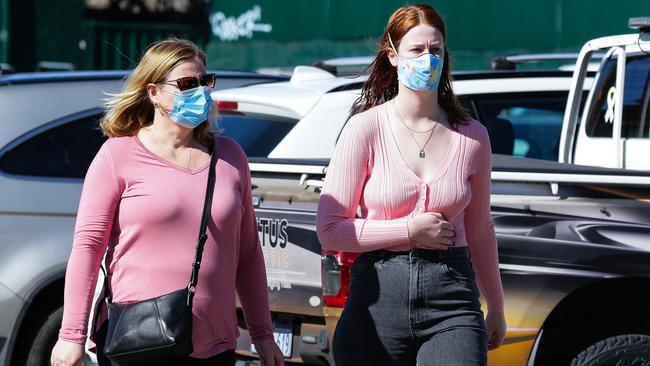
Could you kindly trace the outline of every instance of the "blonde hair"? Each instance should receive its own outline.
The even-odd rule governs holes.
[[[107,137],[133,136],[142,128],[152,124],[155,110],[155,106],[150,99],[147,90],[147,84],[152,83],[157,83],[165,79],[166,75],[179,64],[199,57],[205,66],[207,59],[207,54],[190,41],[181,39],[172,38],[156,42],[149,46],[145,53],[131,74],[127,77],[125,85],[122,91],[116,94],[110,94],[104,105],[106,112],[100,123],[101,130]],[[204,145],[211,146],[213,138],[214,131],[211,131],[209,120],[216,116],[216,107],[212,107],[208,121],[204,122],[193,130],[194,137]]]

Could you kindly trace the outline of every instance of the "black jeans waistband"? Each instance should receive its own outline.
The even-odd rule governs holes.
[[[361,253],[360,255],[372,260],[402,259],[409,260],[412,258],[424,259],[434,261],[443,261],[453,259],[471,258],[467,246],[461,246],[459,247],[451,247],[446,250],[437,250],[420,248],[416,248],[406,251],[393,251],[385,249]]]

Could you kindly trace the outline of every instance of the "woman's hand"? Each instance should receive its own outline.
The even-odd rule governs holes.
[[[268,339],[255,343],[255,348],[260,357],[262,361],[262,366],[284,366],[284,358],[282,353],[273,339]]]
[[[498,348],[502,343],[505,337],[507,328],[505,318],[503,312],[498,313],[488,312],[486,319],[486,323],[488,338],[488,350],[492,350]]]
[[[429,249],[447,250],[449,246],[453,245],[453,239],[455,236],[455,229],[452,224],[445,220],[444,216],[440,213],[426,212],[409,219],[408,223],[409,239],[418,243],[424,248]]]
[[[58,340],[53,349],[52,352],[50,361],[52,366],[80,366],[83,360],[84,356],[84,346],[80,344],[62,340]]]

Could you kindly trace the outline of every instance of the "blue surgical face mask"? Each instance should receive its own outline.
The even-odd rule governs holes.
[[[441,77],[444,62],[443,58],[437,56],[429,53],[426,53],[414,58],[406,58],[399,55],[391,40],[389,34],[389,41],[393,50],[398,58],[397,72],[399,81],[408,88],[417,91],[430,92],[438,88]]]
[[[210,94],[211,89],[203,85],[199,87],[178,92],[174,92],[163,89],[173,95],[173,106],[171,110],[166,112],[175,123],[188,128],[195,128],[208,119],[209,114],[212,101]]]

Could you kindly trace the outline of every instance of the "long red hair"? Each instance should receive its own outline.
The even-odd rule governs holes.
[[[451,85],[450,56],[446,44],[447,35],[444,21],[441,15],[432,7],[426,4],[413,4],[399,8],[392,14],[382,35],[376,57],[368,67],[371,71],[368,80],[363,84],[361,96],[353,104],[350,111],[350,117],[392,99],[397,95],[398,89],[397,71],[389,61],[388,52],[391,48],[389,40],[389,34],[394,46],[398,49],[404,35],[411,29],[421,24],[426,24],[434,27],[442,33],[444,42],[444,56],[443,69],[438,89],[438,103],[447,112],[450,123],[454,126],[459,123],[465,123],[469,118],[469,114],[462,106],[453,92]]]

